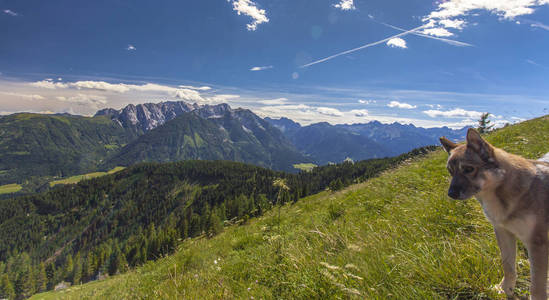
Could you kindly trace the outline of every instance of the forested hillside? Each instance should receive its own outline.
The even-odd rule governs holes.
[[[132,131],[123,128],[106,117],[97,117],[93,118],[70,115],[47,115],[24,113],[0,117],[0,184],[25,183],[35,177],[48,176],[56,176],[60,177],[89,172],[96,169],[103,159],[123,146],[136,137]]]
[[[5,274],[17,295],[24,296],[53,287],[62,281],[74,283],[84,282],[98,278],[103,274],[115,274],[173,252],[179,240],[200,235],[212,236],[221,231],[224,225],[245,223],[252,217],[260,216],[274,205],[297,201],[301,197],[322,191],[328,187],[337,190],[347,185],[370,178],[410,157],[425,153],[430,149],[420,149],[411,153],[393,158],[373,160],[319,167],[307,172],[296,174],[284,173],[245,164],[225,161],[189,161],[162,164],[150,163],[135,165],[114,174],[83,181],[77,184],[57,187],[48,192],[0,201],[0,270],[0,274]],[[288,189],[272,184],[277,179],[283,179]]]

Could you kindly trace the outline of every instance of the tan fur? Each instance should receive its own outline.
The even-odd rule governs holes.
[[[449,171],[452,175],[452,181],[448,194],[454,199],[465,199],[475,196],[482,206],[487,219],[492,223],[500,249],[504,272],[504,277],[501,283],[501,287],[507,296],[512,297],[516,281],[516,238],[520,239],[526,246],[529,256],[531,270],[531,282],[530,291],[532,299],[546,299],[548,256],[549,188],[549,163],[530,160],[506,152],[491,145],[482,139],[475,130],[469,129],[467,136],[467,145],[458,145],[442,137],[441,142],[445,150],[449,153],[448,166]]]

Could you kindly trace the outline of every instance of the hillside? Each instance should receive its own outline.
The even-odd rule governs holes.
[[[135,137],[134,133],[116,124],[106,117],[97,117],[93,118],[70,115],[47,115],[24,113],[0,117],[0,185],[18,183],[24,183],[33,177],[48,176],[55,176],[62,177],[70,175],[85,173],[95,170],[102,159],[113,153]]]
[[[149,163],[135,165],[111,174],[83,180],[75,184],[57,186],[47,192],[4,200],[0,201],[0,280],[4,275],[15,288],[13,292],[20,296],[29,296],[36,292],[51,289],[61,281],[76,282],[85,282],[99,278],[105,274],[115,274],[173,252],[178,240],[203,235],[212,236],[220,232],[225,224],[243,223],[252,217],[260,216],[276,204],[297,201],[299,197],[314,194],[327,188],[339,189],[354,182],[363,181],[411,157],[424,154],[432,149],[425,148],[397,157],[318,167],[306,172],[296,174],[279,172],[251,165],[227,161],[188,160],[175,163]],[[279,191],[272,183],[282,177],[291,191]],[[3,291],[5,285],[0,282],[0,297],[6,296]]]
[[[35,295],[34,299],[136,298],[157,299],[173,298],[208,299],[230,298],[279,299],[299,298],[436,299],[499,298],[489,287],[500,282],[502,274],[494,235],[476,200],[452,201],[446,195],[449,176],[445,168],[447,154],[440,150],[425,157],[408,161],[400,166],[364,183],[351,186],[338,193],[323,192],[271,211],[261,217],[250,220],[248,225],[226,227],[222,233],[210,239],[203,237],[186,240],[180,244],[175,254],[118,276],[61,291]],[[537,158],[549,151],[549,117],[543,117],[499,130],[489,135],[488,140],[498,147],[529,158]],[[523,248],[519,248],[518,293],[525,293],[528,283],[528,265]]]

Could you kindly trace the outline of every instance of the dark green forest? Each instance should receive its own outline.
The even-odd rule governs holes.
[[[224,226],[243,224],[250,218],[259,216],[274,206],[296,201],[300,198],[328,189],[337,190],[354,183],[363,181],[412,157],[426,153],[435,147],[426,147],[393,158],[377,159],[317,167],[310,172],[295,174],[280,172],[241,163],[225,161],[185,161],[174,163],[144,163],[133,166],[114,174],[83,181],[77,184],[57,187],[49,191],[0,201],[0,269],[0,297],[23,298],[38,292],[53,288],[62,281],[76,284],[123,272],[129,269],[173,252],[180,240],[199,236],[210,237],[222,231]],[[283,179],[289,189],[283,189],[273,184],[276,179]]]

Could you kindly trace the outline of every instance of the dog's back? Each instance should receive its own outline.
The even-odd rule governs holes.
[[[549,153],[546,153],[543,157],[539,158],[538,161],[549,163]]]

